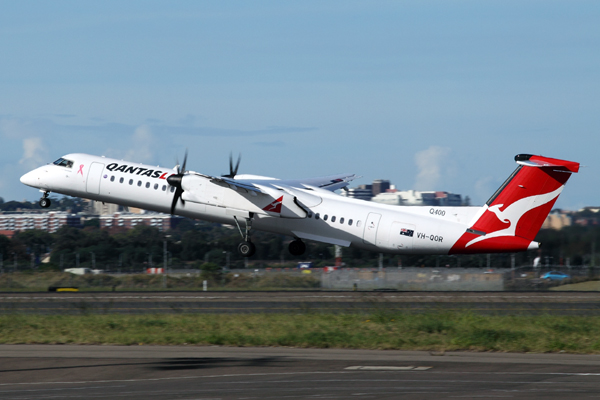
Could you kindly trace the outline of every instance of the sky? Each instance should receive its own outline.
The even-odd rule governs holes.
[[[0,197],[9,200],[37,200],[41,193],[20,183],[19,177],[29,170],[75,151],[170,167],[189,149],[188,169],[217,176],[228,172],[229,153],[242,154],[240,172],[282,178],[298,178],[352,172],[360,176],[355,185],[388,178],[399,190],[441,190],[469,196],[474,204],[483,204],[515,168],[515,154],[535,154],[581,162],[582,170],[572,178],[554,207],[572,210],[600,204],[600,2],[594,1],[257,1],[8,1],[0,0]]]

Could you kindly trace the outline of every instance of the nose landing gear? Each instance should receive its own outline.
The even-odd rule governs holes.
[[[46,190],[43,194],[42,198],[39,200],[39,204],[42,208],[46,208],[50,207],[51,203],[50,199],[48,198],[49,192],[47,191]]]

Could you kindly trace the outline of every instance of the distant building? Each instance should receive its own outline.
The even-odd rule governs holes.
[[[565,227],[572,225],[572,219],[569,213],[557,209],[551,211],[547,217],[542,225],[542,229],[550,229],[559,230]]]
[[[119,211],[120,207],[119,205],[115,204],[91,200],[90,208],[91,213],[97,215],[111,215]]]
[[[347,197],[364,200],[369,200],[384,204],[411,206],[460,206],[465,205],[461,195],[442,191],[419,191],[413,190],[399,191],[391,184],[389,180],[377,179],[371,184],[360,185],[354,188],[350,188],[341,194]]]
[[[15,212],[0,214],[0,231],[8,231],[15,232],[33,229],[43,230],[51,233],[55,232],[64,225],[77,227],[81,227],[81,218],[79,215],[62,212],[57,212],[51,211],[49,212],[26,213],[20,212]]]
[[[440,191],[435,192],[431,191],[423,192],[414,190],[402,191],[390,191],[381,193],[371,199],[372,201],[384,204],[410,206],[462,206],[462,198],[460,194],[456,194]]]
[[[378,194],[383,193],[390,189],[390,182],[391,181],[387,180],[377,179],[379,180],[374,180],[372,184],[372,195],[375,196],[380,195]]]
[[[132,229],[139,225],[152,226],[157,228],[161,231],[166,231],[175,227],[183,218],[178,216],[174,216],[169,214],[157,213],[150,213],[138,214],[121,212],[117,212],[112,215],[106,215],[100,216],[100,228],[115,229],[123,229],[127,230]]]
[[[369,201],[373,196],[372,185],[360,185],[355,188],[350,188],[347,192],[343,192],[347,197],[364,200]]]
[[[574,224],[582,226],[595,226],[600,225],[600,207],[584,207],[577,212],[574,222]]]

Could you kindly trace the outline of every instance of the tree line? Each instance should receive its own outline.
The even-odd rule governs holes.
[[[0,263],[5,270],[36,268],[64,269],[77,266],[101,269],[129,271],[141,271],[149,266],[160,267],[164,265],[164,246],[166,242],[168,266],[172,268],[196,268],[207,262],[232,268],[243,268],[246,264],[245,259],[237,254],[237,246],[241,239],[237,229],[210,223],[185,219],[174,229],[163,233],[154,227],[138,226],[131,230],[112,234],[107,229],[100,229],[98,219],[86,222],[82,228],[62,226],[56,233],[34,230],[19,231],[10,239],[0,234]],[[536,257],[541,257],[543,263],[578,266],[600,264],[600,259],[594,256],[600,247],[600,222],[598,214],[586,210],[573,214],[573,221],[584,218],[588,226],[573,225],[559,230],[543,229],[535,239],[543,244],[540,250],[511,254],[442,256],[405,255],[401,256],[384,255],[352,247],[342,249],[342,260],[347,267],[408,267],[412,266],[482,268],[510,268],[514,260],[516,266],[531,265]],[[317,266],[330,266],[335,264],[335,251],[332,245],[307,241],[307,252],[301,256],[292,256],[287,249],[291,237],[255,231],[252,238],[257,248],[256,254],[247,261],[253,268],[269,266],[292,266],[299,261],[312,261]],[[86,206],[82,199],[66,197],[52,199],[52,207],[59,210],[77,212]],[[0,197],[0,210],[9,211],[40,208],[37,202],[6,202]],[[50,254],[50,263],[41,264],[42,257]]]
[[[164,264],[164,251],[166,243],[168,267],[173,268],[197,268],[208,262],[231,268],[244,268],[245,260],[236,251],[240,236],[236,229],[216,224],[183,220],[176,229],[165,232],[149,226],[138,226],[128,231],[113,234],[92,224],[83,228],[64,226],[54,233],[34,229],[17,232],[11,239],[0,235],[0,257],[4,270],[39,268],[62,269],[76,266],[127,272],[139,272],[151,266],[161,268]],[[543,244],[540,250],[514,254],[515,266],[531,265],[534,258],[540,256],[543,263],[577,266],[600,264],[594,254],[599,248],[600,226],[573,226],[557,230],[541,230],[536,239]],[[342,260],[347,267],[377,267],[380,263],[384,267],[417,267],[510,268],[512,261],[511,254],[479,255],[437,256],[404,255],[400,256],[384,255],[381,260],[378,253],[351,247],[342,249]],[[307,252],[301,256],[291,256],[286,247],[292,238],[263,232],[254,232],[253,240],[257,247],[257,253],[247,261],[252,268],[280,266],[293,266],[300,261],[312,261],[317,266],[330,266],[335,264],[335,251],[332,245],[307,241]],[[51,262],[43,264],[39,262],[49,254]]]

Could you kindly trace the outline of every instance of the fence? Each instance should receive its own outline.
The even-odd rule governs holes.
[[[355,288],[359,290],[390,289],[412,291],[499,291],[504,290],[504,277],[502,272],[490,272],[479,269],[445,269],[419,268],[410,268],[396,269],[388,268],[380,271],[364,270],[337,270],[321,274],[322,288],[329,289],[350,289]]]

